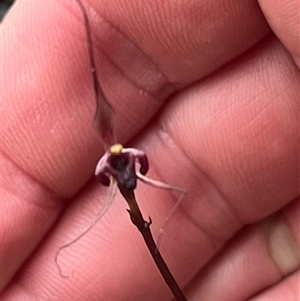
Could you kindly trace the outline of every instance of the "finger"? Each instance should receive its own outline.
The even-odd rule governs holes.
[[[300,46],[299,23],[299,0],[285,1],[279,1],[259,0],[259,4],[269,24],[273,31],[290,53],[294,61],[300,69],[300,51],[299,44]]]
[[[244,223],[250,223],[273,213],[299,194],[298,175],[299,170],[298,117],[299,110],[298,95],[298,79],[299,73],[286,51],[274,38],[270,37],[249,52],[245,56],[206,81],[195,86],[180,95],[170,103],[151,130],[153,134],[149,143],[144,148],[153,159],[158,156],[164,163],[164,169],[157,168],[162,176],[175,177],[172,173],[176,169],[177,177],[181,177],[182,185],[190,186],[189,180],[184,175],[188,165],[196,173],[199,169],[202,175],[218,192],[220,199],[226,200],[238,219]],[[174,164],[174,157],[181,155],[188,157],[187,161],[181,161],[181,165]],[[192,212],[197,216],[203,208]],[[150,149],[156,143],[155,150]],[[280,61],[282,64],[273,64]]]
[[[1,179],[0,183],[1,197],[1,225],[0,230],[1,242],[0,246],[1,258],[1,271],[0,292],[6,285],[35,248],[45,234],[49,230],[49,226],[53,224],[57,218],[63,206],[63,202],[52,196],[54,195],[22,171],[5,156],[1,153],[0,157],[1,163]]]
[[[188,2],[184,1],[168,2],[163,5],[159,2],[155,1],[145,3],[140,1],[132,0],[125,3],[121,1],[115,1],[112,6],[110,0],[95,2],[95,7],[99,14],[120,30],[132,41],[142,49],[159,67],[171,82],[180,85],[189,84],[208,74],[234,58],[252,46],[269,32],[260,10],[256,2],[231,0],[227,1],[214,1]]]
[[[250,301],[280,301],[282,300],[291,301],[299,299],[299,290],[300,272],[298,271],[293,274],[282,281],[278,284],[259,294],[255,297],[250,299]]]
[[[3,108],[3,151],[26,172],[62,197],[69,197],[79,190],[91,175],[100,152],[100,142],[92,127],[92,120],[95,108],[87,55],[86,36],[83,25],[83,17],[75,1],[49,3],[39,6],[29,0],[17,3],[3,24],[3,72],[10,81],[4,82],[3,91],[6,101]],[[86,5],[91,20],[100,78],[109,99],[118,113],[118,139],[125,142],[142,128],[174,90],[169,81],[175,82],[182,86],[198,79],[226,63],[253,45],[267,33],[268,29],[257,5],[250,1],[247,6],[241,5],[239,1],[232,1],[235,5],[228,5],[228,1],[224,2],[216,1],[207,8],[204,3],[188,8],[187,14],[196,14],[195,19],[206,20],[203,25],[183,27],[189,16],[178,16],[187,3],[182,2],[180,7],[163,7],[160,14],[155,7],[149,6],[149,16],[134,17],[132,8],[139,5],[133,2],[125,9],[121,3],[103,2],[93,2],[98,14]],[[175,17],[184,23],[176,25],[177,30],[169,43],[165,36],[172,33]],[[147,25],[154,20],[161,28],[170,25],[153,36],[153,29]],[[225,7],[230,10],[221,19],[214,9],[223,12]],[[135,39],[130,32],[143,30]],[[170,16],[162,17],[166,9],[170,11]],[[187,43],[183,43],[188,33],[192,33]],[[21,20],[23,26],[11,26]],[[168,60],[168,52],[172,55],[172,61]],[[114,24],[118,18],[122,24]],[[131,23],[131,18],[140,24]],[[159,45],[163,48],[157,49],[155,45]],[[156,39],[161,36],[159,44]],[[143,44],[149,45],[144,49]],[[162,45],[162,41],[168,42]]]
[[[300,204],[299,199],[288,206],[284,211],[242,231],[228,243],[227,247],[202,271],[195,278],[187,290],[188,301],[205,299],[213,301],[216,300],[233,300],[231,301],[245,300],[268,288],[273,285],[277,285],[289,275],[299,269],[300,265],[299,249],[300,245],[299,226]],[[261,294],[267,296],[268,292]]]

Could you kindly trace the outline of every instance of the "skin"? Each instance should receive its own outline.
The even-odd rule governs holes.
[[[300,67],[298,1],[265,0],[256,2],[232,0],[222,1],[128,1],[84,1],[90,18],[100,80],[117,114],[116,130],[119,143],[146,151],[150,164],[148,177],[188,189],[188,194],[177,212],[169,223],[161,239],[161,252],[178,282],[189,300],[297,300],[299,293],[299,211],[299,71]],[[104,202],[107,190],[98,183],[93,176],[96,163],[104,152],[100,139],[92,125],[95,104],[88,62],[85,33],[80,10],[74,1],[43,1],[23,0],[16,3],[1,25],[2,102],[1,107],[2,144],[1,215],[1,272],[2,300],[172,300],[171,295],[153,263],[139,234],[129,221],[125,202],[119,194],[106,214],[88,234],[61,253],[58,259],[63,272],[68,278],[61,277],[53,259],[58,249],[78,236],[92,221]],[[156,235],[178,198],[177,194],[139,184],[135,194],[145,216],[151,215],[153,221],[152,230]]]

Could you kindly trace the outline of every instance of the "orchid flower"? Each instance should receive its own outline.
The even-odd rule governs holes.
[[[87,233],[99,220],[108,209],[112,202],[118,188],[128,204],[130,209],[128,209],[132,223],[136,226],[141,233],[148,248],[153,258],[165,281],[171,290],[176,300],[181,301],[187,301],[167,266],[161,255],[153,238],[150,228],[152,221],[150,217],[148,222],[144,220],[135,198],[134,191],[137,186],[137,180],[140,180],[155,187],[177,191],[181,192],[181,197],[166,220],[165,225],[179,205],[186,192],[184,189],[151,179],[145,176],[149,168],[148,158],[144,152],[135,148],[124,148],[121,144],[115,143],[114,122],[113,124],[114,111],[112,106],[108,101],[98,79],[92,44],[91,31],[88,17],[84,8],[80,0],[76,0],[81,8],[84,18],[87,37],[89,55],[93,84],[97,107],[94,119],[94,123],[107,150],[98,163],[95,171],[95,175],[101,184],[109,187],[108,196],[104,206],[90,226],[84,230],[81,235],[71,242],[59,248],[55,260],[58,267],[58,256],[61,250],[69,246],[77,241]],[[140,164],[139,171],[136,171],[136,163]]]

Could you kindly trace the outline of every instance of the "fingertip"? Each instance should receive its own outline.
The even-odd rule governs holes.
[[[295,0],[292,1],[288,0],[281,1],[283,0],[260,0],[259,4],[270,26],[275,34],[282,43],[290,53],[295,63],[300,70],[300,52],[299,17],[299,1]]]

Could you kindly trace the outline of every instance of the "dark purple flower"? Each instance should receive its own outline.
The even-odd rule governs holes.
[[[122,186],[128,189],[132,189],[132,190],[136,188],[137,177],[135,169],[135,164],[137,161],[140,165],[140,174],[145,175],[149,169],[149,165],[147,157],[144,152],[134,148],[125,148],[120,144],[115,144],[109,148],[109,149],[100,160],[97,165],[95,173],[96,176],[103,185],[108,186],[110,185],[110,176],[112,176],[117,180],[118,186]]]

